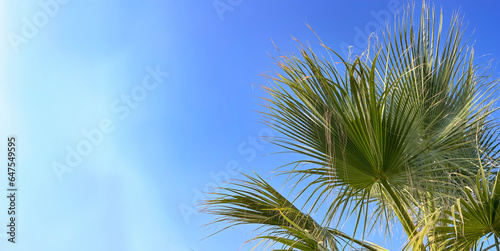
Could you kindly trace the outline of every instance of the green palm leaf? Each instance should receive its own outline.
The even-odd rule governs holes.
[[[241,224],[254,224],[265,230],[255,239],[262,239],[282,244],[287,248],[282,250],[322,251],[333,250],[341,250],[340,247],[349,247],[358,250],[386,250],[378,246],[369,242],[356,240],[337,230],[327,227],[323,227],[319,224],[310,216],[301,212],[289,201],[262,179],[257,176],[256,178],[246,175],[247,179],[233,184],[234,188],[223,188],[217,193],[218,197],[212,200],[208,200],[206,213],[222,216],[213,223],[219,223],[224,222],[228,223],[222,230]]]
[[[345,202],[352,201],[361,209],[366,203],[356,203],[360,198],[378,200],[382,207],[374,220],[387,222],[384,211],[394,210],[408,235],[415,234],[419,216],[423,212],[418,204],[429,199],[430,192],[435,207],[451,205],[457,192],[453,184],[462,179],[457,173],[471,175],[477,172],[477,148],[483,157],[491,157],[495,147],[485,138],[493,123],[486,118],[493,112],[490,100],[485,96],[491,85],[473,64],[473,52],[462,44],[463,31],[458,16],[453,17],[447,36],[442,36],[442,16],[436,21],[435,12],[424,5],[419,28],[411,24],[411,13],[401,16],[392,34],[389,29],[383,41],[377,45],[373,57],[357,58],[351,63],[325,46],[331,52],[337,56],[340,63],[336,64],[319,58],[310,47],[302,47],[300,56],[283,56],[278,64],[283,72],[272,78],[276,86],[267,89],[273,98],[269,103],[269,125],[284,135],[274,143],[307,157],[299,162],[315,165],[302,170],[292,169],[289,173],[318,177],[315,183],[323,188],[320,193],[329,194],[328,190],[340,189],[342,197],[333,200],[331,221]]]
[[[445,250],[468,250],[480,248],[483,240],[489,237],[493,238],[496,244],[492,247],[500,248],[499,242],[500,234],[500,181],[497,174],[494,180],[490,180],[491,174],[482,169],[477,175],[475,180],[469,179],[469,185],[463,190],[465,195],[464,198],[457,199],[456,204],[451,207],[451,210],[444,211],[445,218],[439,219],[443,226],[434,228],[438,235],[436,239]]]
[[[356,231],[363,231],[363,237],[379,225],[384,227],[387,235],[391,232],[391,222],[398,221],[409,238],[405,249],[423,250],[466,249],[480,247],[480,240],[490,233],[496,237],[498,197],[488,184],[498,171],[498,126],[489,116],[498,109],[493,106],[496,81],[489,78],[488,68],[476,63],[473,49],[468,47],[460,15],[454,15],[447,29],[443,28],[443,16],[423,2],[419,24],[413,24],[413,9],[409,6],[407,10],[398,16],[393,27],[387,27],[382,37],[362,55],[349,59],[344,58],[328,47],[322,44],[331,59],[322,58],[309,46],[299,43],[300,54],[281,55],[277,60],[278,70],[270,77],[273,85],[265,88],[272,98],[266,99],[269,110],[265,114],[267,124],[281,134],[272,141],[300,158],[293,163],[294,167],[283,172],[298,181],[293,189],[300,189],[293,201],[305,196],[304,208],[309,202],[313,205],[308,213],[302,212],[262,180],[248,177],[249,181],[235,184],[237,188],[225,188],[218,198],[208,202],[210,213],[223,217],[215,222],[232,222],[230,226],[242,224],[259,224],[266,227],[266,233],[259,237],[285,246],[291,250],[336,250],[349,244],[367,249],[379,247],[352,238],[338,231],[341,219],[354,218]],[[327,214],[319,224],[308,215],[326,206]],[[463,189],[477,173],[482,173],[475,190]]]

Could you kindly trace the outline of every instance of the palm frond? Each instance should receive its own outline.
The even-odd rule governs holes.
[[[456,204],[451,207],[451,210],[444,211],[445,217],[439,220],[443,226],[434,228],[438,235],[435,242],[439,242],[444,249],[449,250],[478,250],[482,243],[481,241],[490,237],[495,240],[495,248],[500,248],[499,240],[500,236],[500,181],[497,173],[493,181],[490,178],[492,174],[482,169],[478,173],[475,180],[469,179],[470,186],[465,187],[463,191],[465,195],[464,198],[457,199]]]
[[[233,184],[236,188],[223,188],[217,198],[208,202],[208,213],[221,216],[216,222],[230,223],[227,228],[242,224],[256,224],[266,229],[258,238],[283,245],[285,250],[336,250],[348,246],[361,249],[378,250],[379,246],[352,238],[338,230],[340,219],[355,217],[355,230],[362,229],[363,237],[378,225],[384,226],[387,235],[391,233],[389,223],[398,220],[408,237],[405,249],[422,250],[442,250],[448,248],[459,250],[481,247],[483,239],[491,235],[497,240],[497,209],[500,198],[500,185],[490,177],[497,177],[499,163],[498,148],[500,143],[497,122],[490,117],[496,110],[493,97],[498,81],[490,78],[488,68],[476,62],[473,47],[468,47],[461,15],[455,12],[448,27],[443,27],[443,15],[423,1],[419,24],[413,24],[413,9],[410,5],[404,12],[398,15],[393,27],[387,26],[381,38],[361,56],[345,59],[330,48],[322,44],[330,58],[321,57],[309,46],[299,43],[300,54],[281,55],[276,61],[279,68],[271,77],[272,85],[265,88],[271,96],[266,105],[269,110],[264,114],[268,125],[281,134],[271,141],[296,155],[299,159],[293,163],[295,167],[283,173],[299,179],[293,189],[300,189],[293,201],[306,195],[306,199],[300,210],[260,178],[246,176],[248,180]],[[310,215],[326,205],[326,217],[317,223]],[[475,186],[469,181],[479,173]],[[308,211],[301,211],[308,203],[313,204]]]
[[[262,239],[276,243],[282,244],[283,248],[277,250],[294,250],[313,251],[342,250],[345,246],[355,250],[386,250],[378,246],[369,242],[357,240],[342,232],[332,228],[324,227],[319,224],[309,215],[303,213],[299,210],[290,202],[261,178],[245,175],[247,179],[232,184],[234,188],[221,188],[221,190],[215,194],[219,197],[206,202],[207,207],[206,212],[220,217],[211,224],[225,222],[226,226],[220,231],[242,224],[254,224],[265,230],[254,239]]]

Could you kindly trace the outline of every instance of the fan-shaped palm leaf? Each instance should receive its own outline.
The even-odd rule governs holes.
[[[274,84],[266,89],[272,97],[268,100],[266,117],[269,125],[281,134],[272,141],[300,157],[295,168],[284,172],[298,179],[299,195],[307,195],[306,204],[312,202],[311,212],[324,205],[328,207],[326,216],[320,224],[299,210],[262,180],[249,177],[250,181],[238,184],[236,189],[227,188],[209,203],[210,213],[222,216],[219,221],[232,221],[235,225],[251,223],[260,224],[269,229],[266,235],[261,237],[298,250],[337,250],[341,239],[368,249],[376,246],[350,238],[337,230],[339,219],[356,216],[356,228],[369,233],[378,222],[389,232],[389,222],[398,219],[409,239],[406,248],[418,250],[452,247],[452,242],[463,243],[458,235],[453,240],[449,224],[462,224],[463,233],[474,235],[475,229],[451,218],[458,215],[456,211],[441,211],[451,207],[463,209],[475,201],[472,193],[462,191],[468,180],[482,170],[481,163],[498,166],[496,125],[489,117],[495,110],[491,96],[495,82],[489,79],[484,69],[474,63],[474,51],[465,45],[463,28],[459,14],[454,15],[447,30],[443,28],[443,18],[424,2],[418,26],[413,24],[412,7],[397,18],[394,27],[388,27],[382,38],[363,55],[348,60],[323,45],[338,62],[318,56],[311,47],[300,44],[300,55],[283,55],[277,61],[279,70],[270,77]],[[465,216],[459,212],[460,219],[474,219],[474,204]],[[477,240],[464,235],[469,242],[459,247],[469,248],[477,244]],[[485,182],[490,179],[487,175],[479,180]],[[495,175],[497,169],[491,169],[488,174]]]

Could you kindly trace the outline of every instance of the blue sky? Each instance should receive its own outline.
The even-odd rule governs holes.
[[[273,42],[283,51],[297,52],[292,37],[313,43],[319,42],[305,24],[310,24],[327,45],[340,52],[347,44],[362,49],[365,37],[394,7],[405,3],[397,0],[365,1],[299,1],[295,0],[259,1],[240,0],[170,1],[166,0],[120,1],[43,0],[39,1],[2,1],[0,11],[0,32],[4,38],[0,45],[0,100],[1,136],[17,135],[19,144],[18,169],[19,203],[17,244],[7,242],[4,231],[0,232],[0,250],[192,250],[199,251],[251,249],[252,245],[241,245],[253,235],[251,227],[234,229],[204,240],[214,229],[200,227],[213,219],[197,212],[200,208],[197,203],[211,187],[228,178],[242,177],[231,169],[248,173],[253,170],[268,178],[273,169],[290,161],[286,155],[266,155],[281,150],[259,140],[259,136],[274,135],[260,120],[262,90],[257,86],[268,83],[260,74],[275,69],[271,55],[278,54]],[[464,13],[478,55],[487,55],[494,60],[500,58],[500,27],[500,4],[495,1],[440,0],[432,2],[442,8],[447,20],[453,10],[460,8]],[[396,251],[404,241],[397,232],[393,241],[384,245]],[[2,208],[0,212],[0,223],[6,226],[8,217]],[[79,159],[71,153],[79,149],[84,153]],[[383,244],[383,240],[376,235],[369,238]],[[7,187],[6,180],[1,178],[0,187]],[[278,179],[270,182],[280,188]]]

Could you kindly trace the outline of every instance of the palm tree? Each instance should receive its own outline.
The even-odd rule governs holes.
[[[311,47],[299,43],[300,55],[283,55],[276,61],[279,69],[273,76],[267,76],[274,84],[266,89],[271,97],[267,102],[268,111],[265,115],[267,123],[282,135],[271,141],[301,158],[282,170],[284,174],[296,178],[297,194],[288,200],[257,175],[245,175],[245,179],[231,184],[215,193],[216,197],[206,202],[206,212],[220,217],[213,222],[225,224],[224,229],[243,224],[253,224],[263,231],[255,238],[274,247],[282,246],[280,250],[386,250],[380,246],[366,241],[365,236],[380,226],[389,237],[394,222],[399,223],[408,238],[404,250],[462,250],[500,248],[500,185],[497,177],[498,159],[498,127],[491,115],[495,111],[493,95],[496,82],[489,77],[487,65],[474,63],[474,49],[468,47],[460,15],[455,12],[447,30],[443,29],[443,15],[424,2],[419,24],[412,24],[414,7],[408,6],[405,12],[397,16],[394,27],[387,26],[380,39],[362,55],[346,59],[325,45],[330,61],[316,54]],[[348,218],[355,222],[355,234],[342,233],[339,221]],[[321,210],[326,212],[318,222],[310,215]],[[361,239],[355,239],[356,232],[363,232]],[[293,205],[303,200],[300,207]]]

